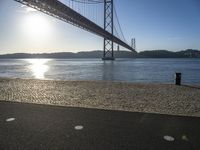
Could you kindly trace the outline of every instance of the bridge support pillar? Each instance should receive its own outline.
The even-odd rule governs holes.
[[[113,35],[113,24],[114,26],[113,21],[113,0],[104,0],[104,30],[105,30],[111,33],[112,35],[112,37],[106,38],[104,38],[103,56],[102,60],[115,60],[114,56],[114,52],[113,48],[114,50]]]

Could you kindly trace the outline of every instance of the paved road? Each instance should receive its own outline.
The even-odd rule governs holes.
[[[183,117],[163,115],[143,113],[137,113],[91,109],[77,108],[61,107],[20,103],[6,102],[0,102],[0,150],[55,150],[59,149],[74,150],[129,150],[127,149],[136,150],[200,150],[200,118],[188,117]]]

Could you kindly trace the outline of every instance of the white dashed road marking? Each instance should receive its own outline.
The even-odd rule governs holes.
[[[176,139],[174,137],[167,135],[166,135],[162,138],[165,138],[163,139],[169,142],[172,142]]]
[[[10,118],[6,119],[6,122],[10,122],[15,120],[15,118]]]
[[[76,130],[82,130],[84,127],[82,125],[78,125],[73,128]]]

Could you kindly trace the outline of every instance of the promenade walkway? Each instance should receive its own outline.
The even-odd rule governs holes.
[[[72,150],[117,150],[117,149],[124,150],[130,149],[131,150],[173,150],[177,149],[184,150],[200,150],[200,118],[196,117],[186,117],[143,113],[116,111],[93,109],[66,107],[32,104],[10,102],[0,101],[0,149],[3,150],[49,150],[63,149]]]

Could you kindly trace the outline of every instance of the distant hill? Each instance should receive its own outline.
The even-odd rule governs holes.
[[[175,52],[164,50],[160,50],[144,51],[136,54],[137,59],[138,58],[200,58],[200,52],[199,50],[195,50],[189,49],[188,50],[178,51],[180,52]]]
[[[66,52],[50,53],[34,54],[24,53],[20,53],[10,54],[0,55],[0,59],[15,59],[32,58],[55,58],[59,59],[72,58],[102,58],[103,52],[104,51],[91,51],[89,52],[80,52],[76,53]],[[115,52],[115,57],[118,58],[134,58],[136,53],[125,51],[118,51],[120,52]]]
[[[116,51],[115,53],[115,57],[118,58],[200,58],[200,52],[199,50],[195,50],[190,49],[186,50],[185,50],[177,52],[173,52],[165,50],[160,50],[144,51],[137,53],[135,53],[127,51]],[[103,52],[101,51],[92,51],[88,52],[82,52],[74,53],[68,52],[50,53],[34,54],[24,53],[20,53],[10,54],[0,55],[0,59],[14,59],[33,58],[55,58],[59,59],[72,58],[101,58],[103,54]]]

